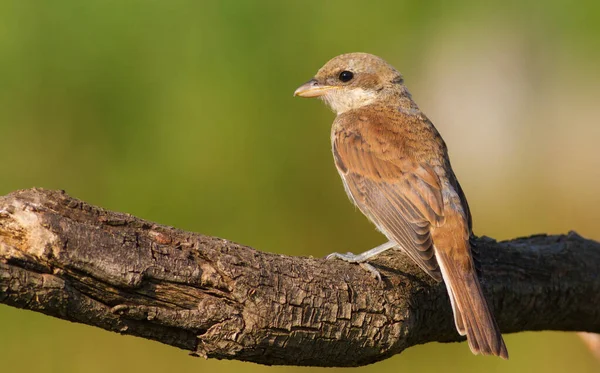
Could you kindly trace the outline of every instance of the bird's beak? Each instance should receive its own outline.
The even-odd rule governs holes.
[[[307,98],[318,97],[324,95],[328,91],[335,88],[334,86],[321,85],[314,79],[312,79],[306,83],[302,85],[294,91],[294,96],[297,96]]]

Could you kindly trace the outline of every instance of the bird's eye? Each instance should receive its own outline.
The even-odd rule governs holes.
[[[345,83],[353,79],[354,75],[352,72],[348,71],[342,71],[339,75],[339,80]]]

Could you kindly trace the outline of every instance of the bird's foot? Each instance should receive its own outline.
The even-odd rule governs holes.
[[[343,254],[335,252],[326,256],[327,260],[335,259],[339,259],[351,263],[356,263],[360,265],[364,269],[371,273],[378,281],[382,281],[382,277],[380,272],[372,265],[368,263],[366,258],[362,255],[357,255],[350,252]]]
[[[330,260],[331,259],[340,259],[347,262],[352,263],[359,263],[363,262],[361,255],[357,255],[350,252],[348,252],[345,254],[335,252],[326,256],[326,259]]]

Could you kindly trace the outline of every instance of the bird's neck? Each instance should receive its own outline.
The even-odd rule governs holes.
[[[401,84],[394,87],[394,92],[393,97],[390,101],[391,104],[403,111],[408,112],[414,112],[419,111],[417,104],[413,101],[412,96],[404,84]]]

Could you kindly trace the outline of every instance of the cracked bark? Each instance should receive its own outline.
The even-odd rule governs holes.
[[[16,192],[0,198],[0,303],[22,308],[120,333],[151,339],[187,350],[196,355],[212,358],[242,360],[271,365],[354,366],[369,364],[394,355],[413,345],[434,341],[449,342],[463,340],[455,331],[450,305],[443,285],[434,283],[404,256],[396,252],[381,255],[374,263],[384,274],[384,281],[379,283],[358,266],[338,261],[264,253],[226,240],[183,231],[143,220],[130,215],[104,210],[68,196],[64,192],[31,189]],[[600,244],[572,233],[556,236],[539,235],[502,242],[480,237],[474,241],[480,254],[483,287],[502,331],[508,333],[530,330],[551,330],[600,332]]]

